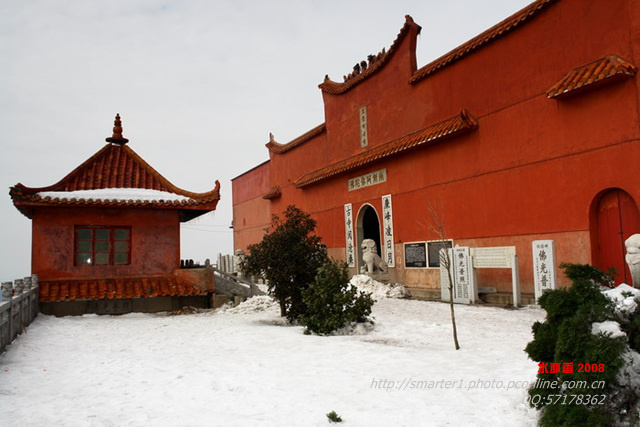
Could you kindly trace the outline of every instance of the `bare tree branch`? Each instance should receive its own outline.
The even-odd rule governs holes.
[[[443,247],[439,253],[441,268],[445,268],[447,272],[449,296],[450,310],[452,325],[454,345],[456,351],[460,349],[458,340],[454,306],[454,299],[453,278],[451,274],[451,260],[448,250],[444,244],[448,240],[445,225],[445,220],[444,207],[440,199],[440,206],[436,207],[428,200],[426,209],[430,220],[424,223],[417,222],[427,229],[430,233],[435,235],[443,243]]]

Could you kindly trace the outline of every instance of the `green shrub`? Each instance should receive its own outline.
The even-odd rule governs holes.
[[[559,268],[563,269],[566,276],[573,281],[580,280],[586,280],[591,281],[595,284],[603,286],[610,286],[613,284],[616,273],[616,269],[612,267],[608,268],[607,273],[597,268],[587,264],[560,263]]]
[[[359,292],[355,286],[349,284],[349,277],[346,265],[340,262],[327,261],[318,271],[314,281],[303,293],[303,300],[307,308],[306,312],[301,318],[301,324],[306,327],[305,333],[310,334],[327,335],[353,322],[371,322],[368,318],[371,312],[374,301],[368,293]]]
[[[609,399],[619,387],[616,377],[624,363],[622,356],[627,349],[626,337],[613,338],[605,334],[592,334],[592,323],[618,319],[614,303],[601,292],[600,285],[610,284],[609,276],[593,267],[587,265],[561,264],[573,285],[568,289],[559,289],[544,293],[539,300],[539,304],[547,313],[545,321],[535,323],[532,328],[534,340],[528,344],[525,350],[531,359],[539,363],[538,380],[550,381],[546,383],[539,381],[529,391],[531,405],[542,409],[541,426],[612,425],[621,410]],[[573,396],[588,396],[608,396],[602,401],[587,404],[572,402]],[[603,367],[602,372],[579,372],[579,366],[595,364]],[[556,369],[564,363],[570,363],[574,371]],[[542,372],[550,365],[555,364],[555,372]],[[594,384],[604,384],[606,388],[592,388]],[[555,380],[557,387],[548,387]]]
[[[291,322],[297,321],[306,310],[302,297],[303,290],[313,281],[317,271],[328,259],[326,248],[321,242],[321,238],[315,234],[316,222],[309,214],[290,204],[284,213],[284,218],[273,215],[271,226],[267,230],[260,243],[248,245],[249,254],[243,259],[240,268],[247,275],[261,276],[267,281],[269,292],[278,301],[280,306],[281,316],[285,317]]]

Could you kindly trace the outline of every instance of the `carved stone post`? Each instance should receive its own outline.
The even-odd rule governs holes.
[[[4,301],[10,301],[12,296],[13,289],[13,285],[12,282],[3,282],[0,286],[1,294],[1,300]]]
[[[14,282],[14,294],[18,295],[22,293],[23,292],[24,284],[24,280],[22,279],[16,279]]]

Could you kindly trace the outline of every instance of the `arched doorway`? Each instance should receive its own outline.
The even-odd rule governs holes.
[[[640,233],[640,213],[634,200],[628,193],[621,189],[615,188],[601,193],[594,201],[591,231],[592,237],[592,257],[594,266],[606,271],[610,267],[615,267],[617,275],[615,279],[617,284],[622,282],[632,284],[630,272],[624,258],[626,253],[624,242],[632,234]]]
[[[366,239],[372,239],[375,241],[379,256],[381,253],[381,242],[380,223],[378,215],[375,209],[370,204],[364,204],[358,213],[356,225],[357,247],[358,252],[357,263],[357,271],[359,272],[362,265],[362,242]]]

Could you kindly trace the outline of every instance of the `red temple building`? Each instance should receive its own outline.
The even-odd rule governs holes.
[[[220,198],[218,181],[212,191],[205,193],[193,193],[177,188],[155,170],[127,145],[128,140],[123,137],[119,114],[115,121],[113,136],[105,140],[109,143],[57,183],[47,187],[33,188],[18,184],[9,190],[16,209],[32,220],[32,273],[39,276],[41,310],[58,314],[97,312],[153,311],[182,307],[180,298],[204,296],[214,291],[213,274],[206,279],[187,270],[180,270],[180,224],[215,209]]]
[[[324,102],[325,122],[287,143],[279,143],[272,135],[267,145],[269,160],[233,179],[234,250],[246,250],[247,245],[260,241],[272,214],[281,214],[291,203],[312,214],[318,224],[318,232],[333,258],[347,261],[353,274],[363,266],[360,244],[365,239],[375,240],[381,257],[389,264],[390,280],[405,284],[415,297],[428,297],[440,290],[436,235],[429,231],[429,205],[442,214],[447,237],[454,247],[515,247],[518,258],[522,294],[534,294],[533,240],[554,240],[557,277],[560,287],[568,283],[557,268],[560,262],[581,263],[617,268],[616,282],[632,283],[624,259],[624,239],[640,230],[640,184],[637,173],[640,163],[640,85],[636,75],[640,52],[640,2],[633,0],[538,0],[513,15],[436,60],[418,68],[415,44],[422,28],[408,16],[392,46],[358,64],[339,82],[326,77],[319,86]],[[510,272],[498,269],[478,270],[478,283],[508,295],[512,290]]]

